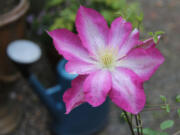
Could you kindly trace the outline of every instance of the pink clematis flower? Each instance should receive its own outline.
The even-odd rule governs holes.
[[[133,114],[139,113],[144,107],[146,100],[143,87],[143,82],[149,79],[156,70],[163,62],[164,58],[156,47],[152,38],[145,41],[139,41],[139,33],[137,29],[133,29],[131,23],[127,22],[121,17],[114,20],[109,28],[104,18],[96,11],[92,9],[81,6],[77,12],[76,21],[76,27],[79,35],[77,35],[65,29],[58,29],[47,33],[53,38],[54,44],[58,52],[65,57],[68,61],[65,67],[67,72],[80,75],[72,81],[72,87],[65,92],[63,98],[66,105],[66,112],[67,114],[74,108],[85,102],[87,102],[94,107],[101,105],[105,100],[108,95],[115,104],[124,110]]]

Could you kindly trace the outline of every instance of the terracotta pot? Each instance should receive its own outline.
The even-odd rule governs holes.
[[[11,10],[8,12],[1,15],[0,16],[0,81],[10,82],[16,80],[17,76],[17,73],[13,67],[6,54],[6,50],[8,43],[9,43],[14,40],[21,38],[23,38],[25,33],[25,14],[27,11],[29,7],[29,2],[26,0],[20,0],[19,4]]]

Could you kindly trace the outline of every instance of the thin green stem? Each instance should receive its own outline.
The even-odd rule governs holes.
[[[131,131],[132,135],[135,135],[132,124],[130,121],[130,120],[126,111],[123,111],[127,120],[129,127]]]
[[[165,105],[167,104],[149,104],[145,106],[145,108],[148,107],[160,107]]]
[[[135,114],[136,126],[136,127],[138,135],[140,135],[140,129],[138,120],[138,116],[136,115]]]
[[[133,117],[132,113],[131,115],[130,113],[130,121],[132,124]]]
[[[141,117],[140,112],[138,115],[139,125],[140,123],[140,129],[141,135],[143,135],[143,130]]]
[[[164,111],[165,109],[164,108],[152,107],[150,108],[146,108],[143,110],[142,111],[142,112],[149,111]],[[170,108],[172,109],[170,110],[175,110],[179,107],[177,106],[178,107],[175,106]]]
[[[175,106],[179,107],[178,106],[177,104],[171,104],[165,103],[167,104],[149,104],[144,107],[146,108],[157,107],[161,108],[159,107],[164,106],[168,105],[172,107],[177,107]]]

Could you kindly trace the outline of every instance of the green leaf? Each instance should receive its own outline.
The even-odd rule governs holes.
[[[160,106],[162,110],[163,109],[168,113],[170,113],[170,108],[169,104],[167,104]]]
[[[114,13],[108,10],[102,10],[101,13],[105,18],[109,24],[110,23],[113,21],[113,14],[114,16],[118,14],[116,12],[114,15]],[[119,13],[118,15],[120,15]]]
[[[156,135],[156,132],[153,130],[149,128],[144,128],[143,131],[144,135]]]
[[[154,33],[153,32],[149,32],[148,35],[153,36],[153,39],[155,43],[158,43],[158,39],[159,41],[158,36],[165,33],[162,31],[158,31]]]
[[[160,106],[161,108],[166,110],[167,114],[168,113],[170,112],[170,108],[169,104],[165,104],[165,105]]]
[[[156,44],[158,41],[158,36],[154,35],[153,34],[153,39]]]
[[[166,104],[166,112],[169,113],[170,112],[170,108],[169,104]]]
[[[166,109],[166,106],[164,105],[161,106],[162,109]]]
[[[146,135],[169,135],[165,132],[161,132],[153,130],[149,128],[144,128],[143,130],[143,134]],[[137,130],[134,129],[134,131],[138,132],[137,131]]]
[[[162,130],[163,130],[173,127],[174,123],[174,121],[172,120],[167,120],[163,122],[160,124],[161,131]]]
[[[156,31],[155,34],[156,35],[158,36],[164,34],[166,32],[162,31]]]
[[[177,108],[177,112],[180,119],[180,108],[178,110]]]
[[[144,14],[142,13],[141,12],[139,16],[137,16],[138,21],[141,22],[142,22],[144,18]]]
[[[160,132],[156,135],[168,135],[168,133],[164,132]]]
[[[160,99],[164,102],[168,101],[167,100],[165,96],[161,95],[160,94]]]
[[[176,98],[176,102],[180,103],[180,95],[177,95]]]
[[[113,8],[114,9],[120,9],[118,8],[122,9],[126,7],[127,5],[126,0],[106,0],[106,4],[107,4]]]
[[[153,36],[153,32],[149,32],[148,35]]]

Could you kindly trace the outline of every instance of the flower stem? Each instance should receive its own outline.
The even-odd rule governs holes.
[[[132,124],[130,121],[130,120],[126,111],[123,111],[127,120],[129,127],[131,131],[132,135],[135,135]]]
[[[133,120],[133,116],[134,115],[130,114],[130,121],[132,124]]]
[[[140,129],[138,120],[138,116],[136,115],[135,114],[136,126],[136,127],[138,135],[140,135]]]
[[[141,117],[139,112],[138,117],[139,122],[140,126],[140,129],[141,135],[143,135],[143,130]]]

